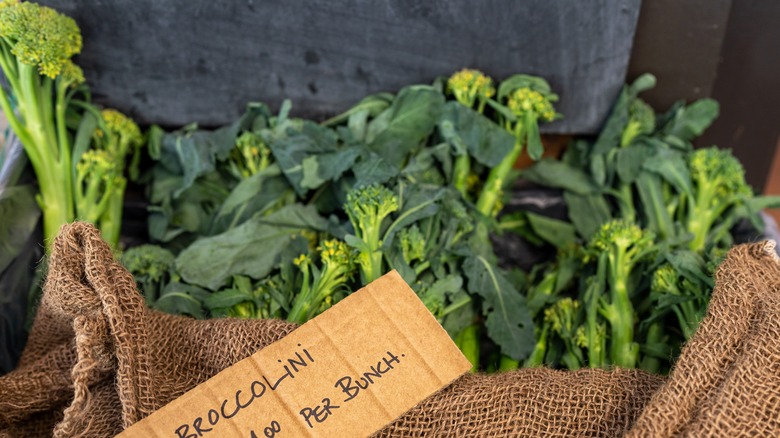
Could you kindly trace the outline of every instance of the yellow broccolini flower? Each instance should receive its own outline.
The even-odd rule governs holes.
[[[247,178],[267,168],[270,164],[270,149],[265,143],[260,136],[251,132],[244,132],[236,141],[236,146],[231,153],[231,160],[230,165],[233,172],[237,177],[243,178]]]
[[[557,115],[550,99],[545,97],[540,93],[528,87],[524,87],[516,90],[510,95],[507,103],[510,110],[519,117],[524,116],[527,112],[531,111],[536,114],[539,120],[544,121],[551,121],[555,119]]]
[[[142,135],[139,127],[132,119],[115,109],[103,109],[101,114],[108,130],[119,134],[127,138],[129,141],[138,142],[142,142]]]
[[[558,301],[553,305],[544,310],[544,320],[550,323],[553,330],[558,333],[566,332],[571,333],[574,329],[573,325],[575,316],[580,306],[579,301],[569,298],[565,298]]]
[[[61,76],[62,80],[67,81],[70,86],[74,87],[81,84],[85,82],[85,79],[83,71],[80,67],[71,61],[65,63],[62,69]]]
[[[448,81],[448,90],[455,96],[456,100],[465,106],[472,107],[478,98],[482,102],[494,96],[496,91],[492,79],[481,72],[477,70],[469,69],[464,69],[453,74]]]
[[[309,256],[305,254],[301,254],[293,260],[294,265],[297,266],[306,266],[310,264],[311,260]]]
[[[345,242],[335,239],[330,239],[322,242],[319,248],[320,254],[323,264],[342,265],[348,266],[353,263],[352,250]]]

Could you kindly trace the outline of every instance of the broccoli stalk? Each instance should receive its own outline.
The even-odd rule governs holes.
[[[291,309],[287,317],[288,321],[299,323],[303,323],[314,317],[319,312],[324,311],[323,304],[327,307],[332,296],[347,284],[351,278],[354,271],[353,255],[351,250],[344,242],[334,239],[323,241],[319,249],[322,268],[318,269],[308,255],[302,255],[294,260],[294,264],[303,272],[303,284],[300,292],[296,295]]]
[[[72,176],[71,147],[66,121],[66,112],[73,95],[72,88],[84,81],[82,70],[70,60],[81,51],[82,43],[80,31],[74,20],[58,13],[50,8],[27,2],[21,3],[16,0],[6,0],[0,3],[0,66],[7,79],[9,90],[0,88],[0,105],[8,120],[10,126],[23,145],[38,179],[40,193],[37,198],[44,216],[44,237],[47,244],[51,244],[61,225],[73,220],[75,216],[72,187]],[[11,101],[13,97],[19,113],[13,111]]]
[[[477,110],[480,114],[484,112],[485,106],[489,99],[493,97],[496,91],[491,78],[476,70],[468,69],[464,69],[453,74],[449,79],[447,83],[447,87],[449,91],[456,99],[461,104],[469,108],[473,108],[476,102],[478,104]],[[453,170],[453,179],[456,189],[466,198],[468,198],[469,180],[471,173],[471,161],[468,151],[464,151],[457,156]]]
[[[653,247],[653,237],[634,224],[623,220],[614,220],[604,224],[589,242],[589,250],[598,257],[599,269],[606,273],[609,287],[609,299],[602,302],[599,311],[610,324],[610,357],[612,364],[627,368],[634,368],[638,357],[639,346],[634,340],[634,324],[635,314],[628,287],[632,271],[637,264],[641,263]]]
[[[495,217],[499,211],[504,187],[511,171],[526,144],[528,145],[529,155],[534,159],[540,159],[542,152],[542,146],[538,126],[539,121],[551,121],[561,116],[554,109],[552,103],[557,101],[557,95],[551,93],[549,86],[543,79],[519,75],[507,81],[512,81],[517,87],[508,93],[499,93],[499,97],[505,94],[508,99],[507,105],[513,116],[514,120],[507,119],[504,123],[506,129],[515,136],[515,144],[512,150],[489,174],[483,189],[476,203],[477,210],[486,216]]]
[[[398,199],[393,192],[381,185],[373,184],[356,189],[348,193],[345,206],[345,210],[353,226],[355,235],[347,235],[345,239],[348,244],[358,249],[357,262],[360,267],[362,285],[367,284],[379,278],[383,273],[382,233],[384,220],[393,212],[399,209]]]
[[[725,212],[731,207],[737,205],[752,194],[750,187],[746,184],[744,177],[744,169],[738,160],[727,150],[711,147],[694,151],[691,155],[689,161],[689,166],[695,189],[695,199],[690,199],[687,204],[686,229],[694,235],[688,247],[693,251],[702,254],[708,241],[708,237],[715,222],[720,220]]]

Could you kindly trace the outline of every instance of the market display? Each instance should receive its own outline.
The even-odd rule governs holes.
[[[424,436],[456,430],[466,436],[515,434],[667,436],[692,431],[726,436],[780,434],[780,381],[771,368],[780,356],[780,269],[774,245],[764,240],[763,208],[780,207],[780,197],[757,196],[745,181],[744,168],[728,149],[692,145],[717,117],[719,105],[711,99],[678,103],[658,115],[639,95],[656,85],[654,76],[645,74],[623,88],[597,136],[573,137],[560,156],[546,150],[539,126],[566,116],[555,111],[558,97],[544,78],[519,73],[499,81],[471,68],[396,92],[369,95],[348,110],[323,122],[294,117],[290,100],[275,111],[263,103],[249,103],[244,114],[229,126],[204,130],[193,124],[170,131],[151,125],[145,133],[126,114],[94,105],[82,71],[72,60],[82,49],[82,37],[75,21],[47,7],[7,0],[0,3],[0,65],[5,77],[0,104],[11,129],[8,151],[18,141],[29,159],[37,189],[20,179],[24,163],[0,190],[1,240],[9,255],[0,259],[0,286],[32,283],[31,302],[42,293],[22,267],[7,268],[29,246],[40,213],[43,224],[45,285],[27,346],[17,369],[0,378],[0,435],[108,436],[120,432],[228,366],[279,339],[393,269],[401,275],[473,366],[470,373],[391,423],[379,436]],[[136,181],[148,204],[148,243],[125,248],[119,239],[127,180]],[[504,204],[528,186],[551,190],[564,201],[566,214],[507,210]],[[527,270],[507,265],[492,243],[506,236],[517,236],[537,251],[555,254]],[[522,156],[534,161],[530,167],[516,167]]]

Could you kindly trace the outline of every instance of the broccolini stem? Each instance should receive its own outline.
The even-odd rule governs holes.
[[[586,314],[587,334],[586,332],[588,353],[588,366],[591,368],[600,368],[606,366],[606,354],[605,335],[599,333],[598,310],[599,303],[598,298],[598,291],[594,288],[598,285],[594,284],[589,286],[586,292],[587,307]]]
[[[638,352],[638,346],[634,341],[633,315],[634,311],[629,296],[626,282],[627,278],[624,274],[625,266],[617,266],[617,270],[613,270],[612,299],[610,316],[611,336],[611,360],[614,365],[626,368],[635,368]],[[622,263],[622,257],[617,257],[617,263]]]
[[[544,364],[544,360],[547,350],[547,339],[550,327],[549,323],[545,321],[541,332],[530,355],[526,360],[523,366],[529,368],[542,366]],[[502,358],[501,363],[504,364],[504,358]]]
[[[55,120],[60,153],[59,166],[59,170],[63,181],[64,193],[65,197],[62,202],[65,206],[67,215],[71,217],[75,216],[73,176],[73,166],[71,152],[70,142],[67,131],[66,113],[67,105],[67,101],[66,94],[68,86],[64,81],[60,79],[57,84],[56,93],[56,106],[55,110],[56,116]]]
[[[456,337],[456,344],[472,365],[470,372],[474,373],[477,371],[479,364],[479,357],[480,349],[478,335],[478,324],[473,324],[463,329]]]
[[[630,185],[625,183],[621,183],[619,189],[620,197],[620,201],[618,204],[622,218],[632,223],[636,221],[636,210],[634,205],[633,198],[632,190]]]
[[[688,229],[694,236],[693,240],[690,242],[689,247],[694,252],[700,253],[704,250],[708,233],[714,218],[721,214],[711,211],[710,205],[714,194],[708,189],[700,187],[700,192],[693,207],[689,213],[688,224]]]
[[[663,342],[664,334],[663,326],[660,323],[656,322],[649,326],[646,342],[647,345],[651,345]],[[641,360],[640,368],[651,373],[656,373],[660,372],[661,361],[656,357],[647,355]]]
[[[109,198],[106,208],[100,218],[100,227],[101,233],[104,239],[110,245],[112,249],[117,249],[118,247],[121,230],[121,224],[123,201],[126,181],[123,178]]]
[[[454,184],[456,189],[460,192],[464,199],[468,199],[468,177],[471,171],[471,158],[465,150],[464,153],[456,158],[453,173]]]
[[[479,212],[486,216],[491,217],[495,214],[495,206],[500,200],[502,189],[509,174],[523,149],[523,143],[521,139],[523,135],[522,123],[518,122],[515,129],[515,144],[512,150],[498,165],[492,169],[477,202],[476,207]]]

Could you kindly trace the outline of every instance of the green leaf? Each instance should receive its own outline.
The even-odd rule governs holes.
[[[676,271],[693,282],[713,287],[714,283],[708,272],[706,261],[699,255],[694,252],[687,250],[676,250],[667,254],[665,258],[672,266]],[[704,291],[701,292],[703,296]]]
[[[300,132],[289,132],[287,137],[276,139],[270,139],[269,146],[273,153],[274,158],[288,179],[298,195],[304,197],[310,188],[303,185],[304,173],[303,163],[305,159],[316,155],[337,151],[337,134],[332,130],[320,126],[312,122],[305,121]]]
[[[176,260],[176,268],[183,280],[215,291],[234,275],[245,275],[257,279],[264,278],[279,264],[280,254],[291,245],[302,245],[305,250],[308,246],[308,241],[298,235],[305,230],[324,231],[328,229],[329,222],[320,216],[314,207],[295,204],[284,208],[266,217],[254,217],[237,227],[216,236],[201,238],[180,253]]]
[[[508,121],[512,122],[516,122],[517,118],[515,114],[506,106],[499,103],[491,99],[487,99],[487,104],[491,107]]]
[[[364,109],[349,116],[348,121],[348,128],[354,141],[359,142],[365,142],[369,112],[369,111]]]
[[[446,194],[445,189],[441,188],[435,189],[425,188],[418,185],[410,185],[404,195],[402,208],[396,217],[385,233],[382,246],[385,251],[392,246],[395,234],[405,227],[410,225],[424,218],[433,216],[439,212],[439,200]]]
[[[574,226],[567,222],[552,218],[528,212],[527,217],[532,228],[535,233],[544,240],[558,248],[564,248],[576,243],[576,230]]]
[[[452,303],[462,303],[468,300],[469,303],[460,306],[456,309],[447,313],[443,318],[441,324],[453,340],[465,327],[473,324],[476,317],[477,316],[473,305],[471,305],[471,298],[465,291],[461,291],[451,297],[450,299]]]
[[[155,303],[153,308],[160,311],[171,314],[184,314],[189,315],[198,319],[203,319],[205,315],[202,304],[210,295],[210,292],[198,286],[175,282],[167,284],[160,297]]]
[[[639,76],[628,88],[628,92],[631,97],[635,98],[639,94],[644,91],[654,88],[656,84],[656,77],[650,73],[646,73]]]
[[[607,183],[607,172],[605,160],[605,155],[591,155],[590,166],[590,171],[593,181],[600,186],[604,187]]]
[[[371,152],[369,152],[357,162],[352,169],[357,179],[355,186],[363,186],[378,183],[382,184],[399,175],[399,169],[389,163],[381,155]]]
[[[338,125],[349,119],[354,115],[361,112],[367,114],[368,116],[375,117],[389,107],[394,98],[394,96],[390,93],[380,93],[368,96],[364,98],[357,104],[345,112],[321,123],[324,126],[333,126]]]
[[[72,180],[76,182],[77,172],[76,168],[80,161],[82,156],[90,147],[95,131],[98,126],[98,118],[90,111],[85,111],[79,123],[73,143],[71,155],[71,164]]]
[[[708,128],[719,114],[719,106],[718,102],[712,99],[701,99],[681,109],[675,116],[666,132],[667,134],[681,139],[685,141],[690,141],[699,136]]]
[[[524,122],[525,126],[524,132],[526,133],[527,145],[527,150],[531,159],[535,161],[541,159],[543,152],[543,147],[539,130],[537,119],[532,111],[527,111],[525,114],[525,118]]]
[[[683,154],[677,150],[667,149],[657,149],[655,155],[645,158],[642,168],[658,175],[675,188],[680,193],[693,197],[693,188],[689,169]]]
[[[30,185],[15,186],[0,188],[0,272],[10,265],[23,249],[27,241],[35,229],[41,213],[35,198],[37,193],[36,188]]]
[[[636,186],[641,200],[647,228],[648,228],[663,239],[674,237],[675,233],[675,229],[674,224],[665,204],[662,187],[662,181],[658,175],[646,171],[641,173],[636,182]]]
[[[226,289],[215,292],[205,299],[204,304],[207,309],[219,309],[228,308],[245,301],[252,301],[253,296],[241,290],[233,288],[234,289]]]
[[[767,195],[765,196],[757,196],[749,199],[747,202],[749,210],[753,212],[759,212],[765,209],[773,209],[780,208],[780,196],[775,195],[773,196]]]
[[[499,101],[502,101],[514,91],[518,89],[527,87],[542,94],[552,94],[551,89],[547,81],[542,78],[534,76],[521,74],[516,74],[502,81],[498,89],[498,93],[497,97]]]
[[[461,276],[456,274],[451,274],[435,281],[420,294],[420,298],[426,306],[434,315],[437,319],[441,317],[445,307],[448,297],[461,291],[463,284],[463,280]]]
[[[372,151],[381,156],[391,166],[400,169],[408,159],[408,155],[420,145],[433,131],[443,109],[444,103],[444,96],[429,86],[414,86],[402,89],[398,94],[389,109],[390,113],[388,123],[385,129],[378,133],[369,147]]]
[[[359,147],[348,147],[338,151],[308,156],[303,161],[303,177],[301,181],[301,186],[308,189],[317,189],[323,184],[328,181],[334,181],[339,178],[354,165],[361,152]]]
[[[597,194],[587,195],[582,195],[568,191],[564,193],[564,199],[568,208],[568,215],[571,222],[575,227],[578,233],[583,239],[588,240],[602,225],[611,219],[611,215],[609,206],[603,196]]]
[[[468,280],[468,290],[472,293],[478,293],[483,299],[483,312],[487,317],[485,323],[489,337],[500,347],[502,352],[516,360],[520,360],[526,357],[533,349],[535,343],[533,322],[524,297],[513,286],[495,266],[482,257],[478,256],[467,257],[463,265],[463,270]]]
[[[616,151],[616,168],[617,174],[621,181],[627,184],[633,183],[639,175],[641,170],[651,158],[656,153],[653,147],[645,144],[634,144]]]
[[[591,153],[597,155],[601,155],[605,154],[610,150],[620,146],[621,138],[629,117],[629,108],[630,98],[628,90],[624,86],[617,99],[603,129],[600,133],[592,149]]]
[[[444,140],[450,143],[456,149],[457,155],[467,152],[481,163],[489,167],[497,166],[507,154],[512,151],[515,141],[514,137],[504,129],[484,116],[454,101],[450,101],[446,104],[441,118],[438,123],[439,130]]]
[[[422,148],[419,153],[415,154],[401,171],[401,175],[405,176],[410,182],[420,182],[425,180],[431,173],[438,171],[437,162],[441,165],[445,180],[449,181],[452,168],[452,163],[451,146],[446,143],[441,143],[433,146]]]
[[[547,187],[559,188],[583,195],[589,194],[597,192],[598,188],[590,177],[581,170],[573,167],[561,161],[550,159],[543,159],[530,168],[523,172],[522,177],[528,180]]]
[[[187,129],[164,135],[162,139],[160,157],[158,164],[173,173],[182,176],[181,184],[173,192],[173,197],[178,197],[186,190],[192,186],[199,177],[215,170],[217,161],[227,160],[231,150],[235,147],[235,141],[239,133],[249,129],[258,117],[263,117],[264,106],[250,105],[246,113],[237,121],[232,124],[213,131]]]
[[[241,224],[255,215],[265,213],[268,209],[276,206],[287,197],[284,193],[292,193],[290,185],[277,165],[273,164],[262,171],[240,182],[231,192],[221,205],[211,224],[209,235],[218,234]]]

